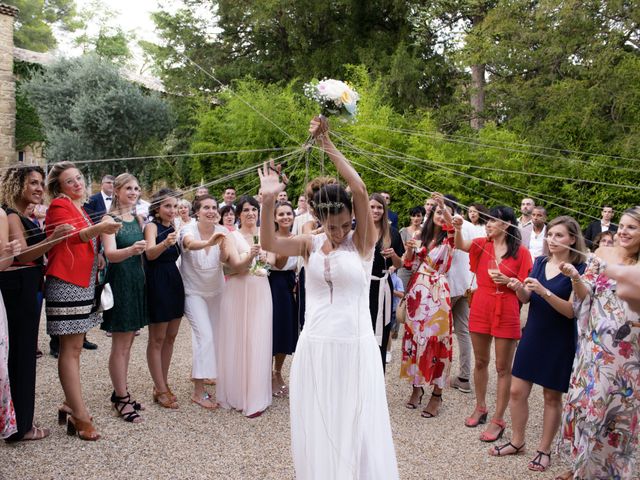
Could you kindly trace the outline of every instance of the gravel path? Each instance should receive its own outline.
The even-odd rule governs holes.
[[[179,399],[180,410],[169,411],[151,403],[152,385],[146,364],[145,349],[147,338],[146,330],[135,340],[130,367],[130,390],[137,399],[146,403],[145,421],[137,425],[129,424],[114,416],[109,403],[111,388],[107,370],[110,339],[97,329],[90,332],[89,339],[99,344],[98,351],[83,351],[82,372],[84,395],[102,438],[97,442],[85,442],[66,435],[65,428],[56,424],[57,407],[62,398],[55,359],[48,355],[48,339],[41,325],[40,346],[46,355],[38,361],[36,421],[52,429],[51,437],[42,441],[13,444],[0,443],[0,479],[279,479],[294,479],[290,451],[288,399],[274,399],[273,406],[260,418],[250,420],[235,412],[220,410],[210,412],[190,403],[191,331],[185,319],[181,327],[170,375],[172,388]],[[463,420],[474,408],[474,396],[451,389],[445,390],[441,415],[434,419],[421,419],[419,410],[408,410],[404,406],[410,392],[409,386],[398,378],[399,340],[393,346],[394,356],[386,375],[388,400],[401,479],[476,479],[553,478],[568,467],[557,455],[552,456],[553,467],[545,474],[529,472],[526,464],[534,455],[542,424],[542,391],[537,387],[532,391],[526,455],[500,458],[489,457],[486,453],[489,446],[476,439],[481,430],[465,428]],[[490,399],[495,393],[495,376],[490,379]]]

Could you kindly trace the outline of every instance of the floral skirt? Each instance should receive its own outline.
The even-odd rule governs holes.
[[[418,273],[413,284],[407,294],[407,317],[402,345],[402,360],[400,374],[400,378],[409,378],[413,386],[421,386],[429,384],[443,389],[447,384],[452,358],[452,316],[450,294],[446,277],[439,275],[426,275]]]

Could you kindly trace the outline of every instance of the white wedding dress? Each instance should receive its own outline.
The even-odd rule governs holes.
[[[369,289],[373,250],[369,260],[362,259],[355,247],[350,234],[337,249],[326,256],[320,249],[327,237],[323,234],[313,237],[313,248],[306,265],[306,319],[291,366],[290,391],[290,403],[292,450],[297,480],[340,480],[359,479],[393,480],[399,478],[387,406],[384,377],[380,359],[380,352],[374,336],[369,309]]]

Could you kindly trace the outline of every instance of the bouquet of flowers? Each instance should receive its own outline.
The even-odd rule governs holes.
[[[259,256],[255,258],[253,263],[248,272],[252,275],[264,277],[268,276],[270,271],[271,266],[268,262],[263,262]],[[253,238],[255,244],[259,244],[259,237],[255,234]]]
[[[349,121],[354,119],[357,112],[357,103],[359,99],[359,95],[348,85],[342,81],[326,78],[321,81],[313,81],[304,85],[304,95],[320,104],[322,116],[337,116],[345,121]]]

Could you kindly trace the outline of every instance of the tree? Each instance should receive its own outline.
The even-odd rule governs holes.
[[[19,8],[19,13],[14,25],[14,42],[17,47],[40,52],[45,52],[55,47],[57,43],[54,33],[54,27],[64,31],[73,31],[82,26],[76,11],[76,5],[74,0],[7,0],[5,3]]]
[[[134,35],[123,31],[120,27],[114,24],[116,20],[116,12],[108,8],[99,0],[93,0],[81,11],[79,16],[82,20],[83,27],[80,32],[74,39],[74,43],[82,48],[84,54],[92,52],[102,58],[108,59],[115,63],[122,65],[126,63],[132,56],[128,43],[134,39]],[[91,34],[90,30],[92,26],[98,26],[98,34]]]
[[[69,160],[74,161],[108,158],[118,158],[136,156],[158,152],[160,143],[171,130],[173,123],[172,114],[166,102],[154,94],[143,92],[141,88],[125,80],[120,76],[116,67],[109,62],[92,55],[71,59],[64,59],[46,68],[43,73],[37,74],[22,86],[31,104],[35,105],[46,136],[46,154],[49,161]],[[90,164],[90,172],[98,174],[126,169],[133,172],[141,172],[144,164],[133,161]]]

